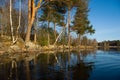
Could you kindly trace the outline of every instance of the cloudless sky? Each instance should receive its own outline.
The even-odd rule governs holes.
[[[120,0],[90,0],[89,8],[90,10],[89,15],[89,19],[91,23],[95,29],[96,31],[94,35],[90,36],[90,38],[96,38],[97,40],[97,41],[112,40],[120,40]]]

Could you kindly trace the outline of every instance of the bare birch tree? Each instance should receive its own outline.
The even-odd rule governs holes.
[[[10,21],[11,33],[12,42],[13,44],[15,40],[14,36],[13,31],[12,18],[12,0],[10,0]]]
[[[12,42],[13,44],[16,43],[17,39],[18,41],[18,31],[20,27],[21,17],[21,0],[20,0],[19,5],[19,20],[16,32],[17,34],[16,33],[16,37],[15,39],[13,26],[12,17],[12,0],[10,0],[10,22],[11,32],[11,36]]]

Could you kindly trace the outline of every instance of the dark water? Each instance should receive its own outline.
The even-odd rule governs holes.
[[[17,61],[17,67],[14,67],[12,68],[11,62],[3,63],[0,64],[0,80],[120,80],[120,52],[118,51],[104,51],[99,50],[95,51],[82,51],[76,52],[78,51],[68,52],[63,52],[51,53],[35,54],[31,56],[34,56],[32,60],[28,61],[29,57],[28,55],[26,58],[19,61]]]

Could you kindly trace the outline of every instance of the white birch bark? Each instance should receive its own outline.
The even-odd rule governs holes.
[[[14,36],[14,32],[12,20],[12,0],[10,0],[10,21],[11,33],[12,42],[13,44],[16,43],[17,39],[18,41],[18,31],[20,27],[21,17],[21,0],[20,0],[19,5],[19,20],[16,33],[16,39]]]
[[[14,35],[13,31],[12,18],[12,0],[10,0],[10,21],[11,33],[12,43],[14,43]]]

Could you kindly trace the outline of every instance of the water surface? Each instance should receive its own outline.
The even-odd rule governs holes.
[[[120,80],[120,51],[108,50],[110,51],[104,51],[100,50],[94,51],[88,50],[90,51],[80,51],[64,52],[60,52],[50,53],[52,52],[44,53],[35,53],[30,56],[27,53],[27,57],[26,55],[25,58],[18,60],[13,59],[13,61],[1,62],[3,61],[1,57],[0,58],[1,61],[0,66],[0,80]],[[15,61],[17,62],[16,64],[17,66],[11,64]],[[20,56],[22,56],[21,54]]]

